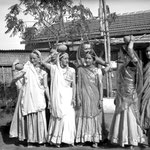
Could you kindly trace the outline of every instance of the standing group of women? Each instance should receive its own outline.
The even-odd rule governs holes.
[[[69,55],[65,52],[58,52],[54,50],[47,60],[48,61],[41,61],[41,54],[38,50],[34,50],[30,55],[30,60],[25,64],[21,67],[18,61],[14,62],[13,67],[13,81],[18,85],[18,92],[19,94],[17,103],[10,129],[10,137],[18,137],[20,141],[26,140],[29,146],[35,143],[41,144],[46,143],[60,147],[60,143],[65,143],[70,145],[74,145],[74,143],[79,143],[92,142],[94,147],[97,147],[97,145],[102,138],[101,120],[102,110],[102,87],[102,74],[101,69],[95,66],[95,58],[94,54],[90,48],[85,56],[85,60],[86,66],[82,66],[78,68],[77,88],[76,85],[76,74],[75,69],[69,66]],[[47,128],[47,120],[45,111],[47,107],[46,106],[46,98],[48,102],[48,107],[50,111],[50,117]],[[48,86],[47,74],[46,69],[50,72],[50,81]],[[75,113],[75,107],[79,107],[78,108]]]
[[[41,60],[41,53],[35,49],[30,56],[30,60],[22,67],[17,66],[19,62],[15,62],[13,66],[13,79],[19,86],[19,93],[18,100],[11,125],[10,132],[10,137],[18,137],[20,141],[26,140],[29,145],[36,143],[40,144],[47,143],[59,147],[62,142],[73,146],[74,143],[83,144],[86,142],[91,142],[93,147],[97,147],[99,142],[103,140],[102,127],[103,103],[103,95],[102,72],[99,66],[97,67],[96,63],[106,66],[106,63],[97,58],[91,47],[87,47],[84,58],[85,65],[82,65],[77,68],[77,74],[72,67],[69,67],[69,55],[65,52],[58,52],[54,50],[45,62]],[[124,147],[125,145],[136,146],[140,143],[144,143],[143,133],[139,119],[139,100],[141,88],[140,83],[141,72],[140,63],[137,56],[133,50],[133,42],[131,38],[122,51],[123,52],[124,64],[119,68],[117,95],[115,101],[116,108],[109,134],[109,140],[113,143],[117,143]],[[45,94],[48,101],[48,106],[50,113],[50,118],[48,123],[45,113],[47,107],[46,103]],[[50,81],[48,85],[46,68],[50,73]],[[76,73],[77,75],[77,82],[76,79]]]

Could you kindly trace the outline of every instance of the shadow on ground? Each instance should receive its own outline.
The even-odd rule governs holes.
[[[18,139],[16,138],[10,138],[9,135],[9,131],[11,122],[7,123],[6,125],[0,126],[0,130],[2,137],[3,142],[6,144],[12,144],[16,143],[17,145]]]

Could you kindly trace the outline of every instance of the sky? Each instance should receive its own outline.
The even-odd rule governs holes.
[[[9,12],[8,8],[14,4],[15,4],[19,1],[17,0],[0,0],[0,49],[6,50],[13,49],[24,49],[25,45],[20,43],[22,40],[19,33],[15,36],[10,38],[10,34],[5,34],[6,29],[5,25],[6,27],[5,17],[8,12]],[[128,13],[133,12],[150,10],[150,0],[106,0],[106,4],[109,6],[110,10],[111,13],[115,12],[118,14]],[[73,0],[74,3],[77,4],[81,2],[84,6],[90,8],[94,16],[98,16],[98,14],[99,0]],[[22,16],[24,15],[20,16],[26,21],[27,26],[31,26],[33,19],[29,16]]]

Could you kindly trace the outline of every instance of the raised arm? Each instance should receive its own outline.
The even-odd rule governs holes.
[[[127,45],[127,52],[129,56],[130,57],[132,62],[138,62],[138,59],[135,52],[133,46],[134,48],[134,36],[130,35],[131,36],[126,36],[125,35],[124,40]]]
[[[55,50],[53,50],[49,56],[42,61],[41,62],[42,65],[46,68],[50,70],[53,63],[54,65],[56,62],[58,52]]]
[[[46,69],[50,70],[51,68],[51,64],[43,61],[41,61],[41,65],[45,67]]]
[[[97,63],[101,65],[106,67],[108,63],[107,63],[100,57],[95,57],[96,64]]]

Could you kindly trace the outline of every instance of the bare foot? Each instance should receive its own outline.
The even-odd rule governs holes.
[[[98,143],[93,143],[92,147],[95,148],[99,147],[98,146]]]
[[[134,150],[134,148],[131,144],[130,149],[130,150]]]

